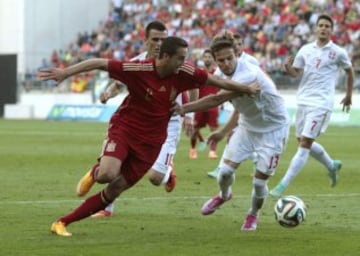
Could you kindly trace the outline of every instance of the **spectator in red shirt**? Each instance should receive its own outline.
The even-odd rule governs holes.
[[[210,131],[215,131],[218,127],[219,109],[217,105],[216,107],[211,108],[204,111],[196,112],[194,115],[194,120],[195,122],[194,127],[194,131],[190,138],[190,142],[191,146],[189,154],[189,159],[195,159],[198,157],[196,147],[198,138],[200,142],[200,148],[204,148],[206,145],[203,137],[200,131],[204,127],[209,126]],[[202,58],[204,65],[204,69],[209,73],[213,74],[215,70],[213,58],[210,50],[206,49],[202,54]],[[218,92],[218,88],[211,86],[204,86],[199,89],[199,98],[205,97],[209,95],[215,94]],[[209,145],[210,149],[208,156],[211,159],[215,159],[218,157],[216,153],[216,144],[213,143]]]

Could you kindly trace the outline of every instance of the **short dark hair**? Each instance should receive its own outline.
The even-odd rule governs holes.
[[[164,39],[160,47],[159,58],[161,59],[165,53],[171,57],[176,54],[177,49],[180,48],[186,48],[188,47],[188,43],[183,39],[178,37],[172,36],[171,36]]]
[[[205,49],[203,52],[202,56],[203,54],[203,56],[207,53],[212,54],[211,50],[209,49]]]
[[[151,30],[166,31],[167,29],[165,25],[165,24],[158,20],[155,20],[151,22],[146,26],[145,31],[145,37],[148,38]]]
[[[210,45],[210,49],[213,56],[214,58],[215,56],[215,52],[216,52],[223,49],[224,48],[233,48],[235,53],[236,53],[236,46],[234,38],[232,33],[227,31],[224,31],[224,32],[220,34],[215,36],[212,40]]]
[[[329,15],[325,14],[321,14],[320,16],[319,14],[316,24],[318,24],[321,19],[323,19],[328,20],[331,24],[331,28],[335,27],[334,26],[334,23],[332,19]]]

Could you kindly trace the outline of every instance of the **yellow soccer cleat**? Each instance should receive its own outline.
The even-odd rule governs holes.
[[[76,190],[77,195],[80,197],[81,197],[87,194],[90,190],[93,185],[94,185],[95,181],[92,176],[91,173],[92,170],[90,169],[81,179],[78,183]]]
[[[51,232],[56,234],[60,236],[68,237],[72,236],[72,233],[70,233],[67,231],[64,223],[60,221],[55,221],[57,222],[53,222],[51,226]]]

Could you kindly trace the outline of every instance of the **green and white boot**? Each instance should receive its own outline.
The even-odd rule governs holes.
[[[285,186],[280,183],[277,186],[269,192],[270,195],[274,197],[280,197],[283,192],[286,188],[286,186]]]
[[[218,175],[219,175],[220,167],[216,167],[213,171],[207,173],[209,177],[217,179]]]
[[[333,163],[333,169],[329,170],[329,174],[328,174],[330,178],[330,185],[331,187],[335,187],[338,181],[339,177],[339,173],[342,166],[342,162],[339,160],[334,160]]]

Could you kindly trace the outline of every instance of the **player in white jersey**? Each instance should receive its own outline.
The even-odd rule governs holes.
[[[257,66],[260,66],[260,64],[256,58],[247,53],[243,51],[243,42],[242,37],[240,34],[236,33],[234,35],[233,33],[234,41],[234,42],[236,46],[236,56],[238,57],[238,61],[241,62],[248,62]],[[222,165],[224,161],[224,152],[223,154],[220,161],[219,160],[219,165],[212,171],[207,173],[209,177],[216,178],[217,178],[219,173],[220,167],[220,165]],[[250,157],[252,159],[253,163],[254,169],[256,169],[257,161],[257,155],[255,151]],[[238,120],[238,115],[239,113],[235,108],[232,114],[231,119]],[[229,140],[232,133],[231,132],[228,136],[230,137],[226,140]]]
[[[260,92],[253,98],[222,90],[218,94],[209,96],[187,104],[177,107],[177,111],[182,114],[195,111],[200,111],[221,104],[230,99],[235,109],[239,111],[240,115],[234,115],[239,117],[238,126],[236,118],[232,118],[223,128],[209,137],[210,141],[219,141],[235,128],[234,132],[229,141],[224,153],[224,162],[220,167],[220,172],[218,178],[218,183],[220,187],[220,193],[216,195],[205,203],[201,210],[203,215],[208,215],[213,213],[224,203],[232,198],[231,186],[234,180],[235,169],[255,152],[258,156],[257,167],[252,180],[253,187],[251,197],[251,206],[242,226],[242,231],[256,230],[259,213],[267,196],[267,181],[274,173],[287,141],[289,130],[289,120],[284,100],[278,93],[275,85],[269,76],[262,71],[259,67],[248,62],[243,62],[236,58],[234,41],[231,33],[226,32],[213,38],[210,47],[215,61],[220,70],[214,74],[226,78],[246,84],[256,80],[260,88]]]
[[[342,99],[343,111],[349,111],[351,103],[353,83],[353,70],[350,58],[345,50],[334,43],[330,39],[333,28],[333,20],[327,15],[320,15],[317,20],[316,27],[317,39],[315,42],[304,45],[294,57],[289,57],[285,65],[288,74],[295,77],[302,75],[302,77],[297,94],[296,134],[299,143],[297,151],[293,157],[286,173],[280,182],[274,189],[270,191],[270,194],[276,197],[280,196],[306,163],[310,154],[327,168],[330,179],[330,184],[332,188],[337,184],[339,172],[342,165],[341,161],[332,159],[321,144],[314,141],[318,136],[326,131],[333,108],[336,83],[339,69],[344,69],[347,75],[347,88],[345,97]]]
[[[156,161],[152,167],[148,172],[149,179],[152,184],[158,186],[164,184],[166,192],[170,192],[175,188],[176,182],[175,170],[174,169],[173,160],[180,137],[182,122],[183,121],[180,115],[175,115],[170,118],[167,130],[167,136],[166,140],[162,146],[162,148]],[[145,42],[147,51],[140,54],[132,59],[132,61],[141,60],[148,58],[156,57],[158,54],[162,40],[167,37],[167,33],[165,25],[158,21],[153,21],[146,26],[146,38]],[[105,104],[108,99],[116,96],[124,85],[118,82],[113,82],[104,93],[100,95],[101,102]],[[92,215],[92,217],[108,217],[113,215],[114,209],[114,204],[110,204],[106,209]],[[182,98],[180,94],[176,100],[178,104],[182,105]],[[191,122],[185,116],[185,126],[189,126]],[[191,93],[191,100],[194,100],[197,96]]]

